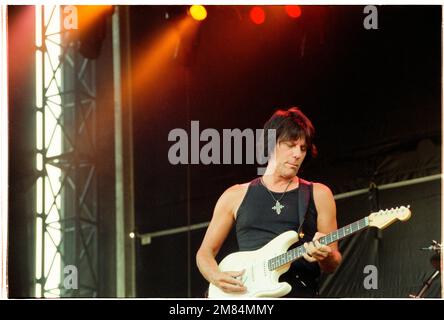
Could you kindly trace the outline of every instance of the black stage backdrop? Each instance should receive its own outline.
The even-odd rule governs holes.
[[[135,206],[138,233],[148,233],[209,222],[215,202],[222,192],[232,184],[245,182],[255,178],[257,165],[209,164],[171,165],[168,159],[168,150],[175,143],[168,140],[169,131],[183,127],[189,134],[191,120],[199,121],[200,132],[207,128],[214,128],[221,134],[223,129],[259,129],[276,108],[297,105],[311,118],[317,130],[317,143],[320,153],[317,159],[307,161],[300,176],[306,179],[325,183],[337,194],[369,187],[371,183],[378,186],[441,173],[441,8],[437,6],[378,6],[378,30],[365,30],[363,6],[303,6],[299,21],[286,20],[282,8],[268,7],[270,14],[262,26],[253,25],[248,18],[249,7],[209,6],[207,19],[200,26],[197,35],[191,39],[184,39],[168,53],[170,57],[162,68],[144,88],[134,93]],[[412,185],[380,190],[377,196],[367,193],[337,200],[339,227],[354,221],[377,209],[410,204],[413,214],[409,221],[393,225],[381,232],[371,228],[339,243],[345,261],[334,274],[322,277],[321,294],[326,297],[405,297],[419,290],[423,281],[434,271],[430,261],[431,252],[418,250],[440,239],[440,179]],[[202,297],[207,287],[195,264],[195,255],[206,229],[199,229],[153,238],[149,245],[137,245],[137,296],[142,297]],[[147,44],[172,25],[179,8],[160,6],[132,6],[131,11],[131,34],[133,61],[146,50]],[[364,267],[373,264],[378,270],[377,289],[366,290],[363,285],[365,277]],[[218,259],[237,249],[235,235],[231,234]],[[437,279],[427,296],[434,297],[441,295]],[[165,19],[166,10],[170,13],[170,20]]]

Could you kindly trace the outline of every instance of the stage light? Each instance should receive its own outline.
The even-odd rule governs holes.
[[[80,44],[78,51],[86,58],[91,59],[97,59],[100,55],[102,44],[106,36],[107,28],[107,21],[108,17],[111,17],[114,11],[114,6],[110,5],[83,5],[77,6],[79,29],[78,27]]]
[[[301,16],[301,10],[300,6],[296,5],[286,5],[285,7],[285,11],[286,11],[289,17],[293,18],[297,18]]]
[[[250,18],[253,22],[254,23],[260,25],[258,24],[263,24],[265,20],[265,12],[263,8],[255,6],[257,7],[253,7],[250,11]]]
[[[175,59],[184,53],[182,49],[185,44],[182,40],[186,38],[187,40],[194,39],[200,24],[195,21],[190,15],[186,14],[173,20],[169,26],[153,37],[147,37],[140,50],[136,50],[140,53],[133,58],[132,79],[132,91],[134,94],[145,95],[149,92],[157,87],[162,76],[171,63],[171,58]]]
[[[203,21],[207,16],[207,12],[204,6],[200,5],[192,5],[189,10],[190,14],[193,18],[194,19],[198,21]]]

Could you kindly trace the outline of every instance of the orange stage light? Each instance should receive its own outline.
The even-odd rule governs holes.
[[[197,31],[199,25],[191,17],[186,15],[153,38],[147,38],[146,46],[141,52],[133,61],[133,81],[132,85],[133,95],[150,93],[154,86],[158,84],[161,80],[161,76],[170,63],[177,49],[181,44],[181,38],[187,37],[192,38]]]
[[[194,19],[198,21],[203,21],[207,16],[207,12],[204,6],[200,5],[194,5],[190,7],[189,12],[190,14],[193,18]]]
[[[78,11],[79,21],[79,28],[81,32],[87,31],[94,26],[94,24],[99,18],[103,17],[107,14],[112,14],[113,10],[113,5],[80,5],[76,6]]]

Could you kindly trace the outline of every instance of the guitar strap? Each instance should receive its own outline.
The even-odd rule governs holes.
[[[299,184],[298,205],[298,210],[299,220],[300,226],[299,224],[298,234],[300,234],[306,213],[307,212],[310,200],[312,183],[307,181],[300,178],[299,179]]]

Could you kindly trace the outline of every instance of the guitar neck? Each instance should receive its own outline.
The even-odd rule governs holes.
[[[319,239],[319,242],[324,245],[327,245],[342,239],[357,232],[366,228],[369,226],[369,218],[365,217],[351,224],[345,226],[324,236]],[[273,270],[278,268],[284,265],[292,262],[298,259],[304,255],[306,251],[303,245],[297,247],[273,258],[268,260],[268,264],[269,270]]]

